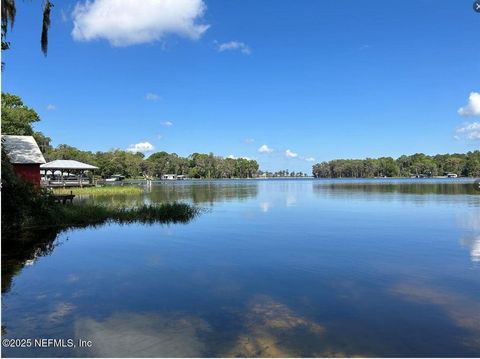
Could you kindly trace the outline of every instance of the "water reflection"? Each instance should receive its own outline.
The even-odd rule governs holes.
[[[376,200],[391,200],[420,202],[426,202],[432,200],[436,201],[440,200],[448,202],[465,201],[466,197],[472,205],[480,206],[480,193],[474,189],[473,180],[415,180],[406,179],[402,180],[345,180],[341,181],[321,180],[316,181],[313,186],[313,190],[317,195],[332,198],[358,198]]]
[[[264,202],[260,202],[260,208],[262,212],[267,213],[270,209],[272,207],[272,203],[265,201]]]
[[[452,195],[469,194],[478,194],[479,192],[474,189],[473,183],[473,179],[461,180],[429,180],[393,179],[385,180],[379,179],[377,180],[341,180],[337,181],[327,180],[319,180],[314,183],[314,189],[318,191],[322,190],[340,190],[356,192],[377,193],[390,193],[392,192],[404,194],[448,194]]]
[[[66,316],[70,315],[76,308],[73,304],[69,303],[62,302],[56,304],[52,311],[48,316],[48,320],[52,322],[62,322]]]
[[[145,192],[142,196],[134,195],[110,196],[84,196],[83,198],[99,204],[121,205],[132,206],[145,203],[148,204],[181,201],[187,201],[196,204],[212,204],[220,202],[240,201],[255,198],[258,192],[258,181],[252,181],[184,181],[171,183],[169,182],[158,182],[154,183],[150,186],[145,186]]]
[[[449,318],[459,327],[467,330],[470,334],[463,339],[464,344],[474,350],[480,350],[480,301],[472,298],[464,294],[450,291],[444,288],[437,288],[422,282],[404,282],[398,284],[391,289],[392,293],[405,299],[419,303],[435,305],[442,309]]]
[[[461,239],[461,244],[469,249],[472,262],[480,263],[480,212],[473,212],[461,217],[459,220],[460,224],[464,230],[464,234]]]
[[[283,357],[316,356],[322,356],[315,353],[315,349],[320,350],[324,349],[324,344],[320,340],[325,330],[323,326],[296,313],[287,306],[279,302],[274,301],[271,297],[264,295],[258,295],[252,299],[243,315],[242,324],[245,329],[239,336],[231,350],[227,352],[224,356],[229,357]],[[303,339],[300,340],[292,340],[300,337]],[[312,348],[311,343],[317,343]]]
[[[10,240],[2,237],[1,249],[2,267],[1,275],[2,281],[2,293],[8,292],[11,288],[13,278],[20,273],[24,266],[32,266],[39,257],[48,255],[52,253],[54,249],[59,243],[54,241],[60,231],[53,229],[39,230],[34,233],[26,233]]]
[[[472,194],[461,182],[439,183],[405,181],[369,184],[358,181],[220,181],[216,182],[155,184],[142,196],[90,199],[104,203],[180,200],[214,205],[209,212],[188,225],[173,225],[169,227],[113,224],[69,232],[57,237],[56,231],[43,233],[45,240],[22,241],[2,252],[3,328],[7,336],[56,337],[70,336],[94,341],[94,348],[73,351],[4,351],[6,355],[84,356],[265,357],[314,356],[477,356],[480,352],[479,266],[472,265],[470,259],[477,262],[480,225],[479,196]]]
[[[95,344],[90,348],[84,349],[78,349],[79,354],[98,357],[203,357],[207,348],[200,337],[211,330],[207,322],[197,317],[179,314],[161,315],[157,313],[115,313],[109,317],[101,320],[90,318],[80,318],[75,321],[75,338],[87,338]]]

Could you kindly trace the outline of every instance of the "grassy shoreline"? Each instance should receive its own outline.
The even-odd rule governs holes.
[[[79,196],[86,195],[136,195],[141,194],[145,191],[142,187],[133,185],[125,185],[123,186],[109,186],[85,187],[81,188],[77,187],[53,188],[52,191],[53,194],[63,195],[72,193]]]

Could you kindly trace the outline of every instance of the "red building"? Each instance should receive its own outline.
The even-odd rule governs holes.
[[[35,186],[40,186],[40,165],[46,162],[35,140],[32,136],[24,136],[2,135],[2,147],[6,152],[11,164],[12,164],[17,175],[21,177],[26,181],[33,184]]]

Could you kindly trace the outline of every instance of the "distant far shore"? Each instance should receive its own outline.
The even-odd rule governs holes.
[[[237,181],[260,180],[353,180],[423,180],[428,180],[443,179],[455,181],[456,180],[473,180],[477,177],[460,177],[452,178],[445,176],[419,177],[316,177],[312,176],[296,177],[288,177],[264,177],[242,178],[210,178],[212,179],[205,178],[187,178],[180,180],[154,179],[126,179],[121,183],[157,182],[168,183],[173,182],[175,183],[189,181],[201,182],[218,181]]]

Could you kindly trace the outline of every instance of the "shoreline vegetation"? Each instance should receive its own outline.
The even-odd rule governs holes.
[[[51,192],[44,189],[34,187],[17,176],[2,147],[2,176],[1,180],[2,186],[1,216],[2,222],[2,240],[15,240],[24,237],[37,237],[31,233],[42,229],[49,228],[54,232],[58,233],[66,229],[98,225],[109,222],[124,223],[138,222],[143,223],[186,223],[200,214],[200,208],[184,203],[167,203],[156,205],[147,205],[132,207],[117,207],[103,206],[82,202],[62,205],[56,202]],[[92,188],[89,190],[98,191],[103,189]],[[136,187],[128,188],[129,192]]]
[[[51,191],[54,195],[67,195],[71,194],[78,196],[83,196],[94,195],[98,196],[121,195],[138,195],[143,193],[145,189],[141,186],[129,185],[107,185],[103,186],[94,186],[79,188],[81,187],[62,187],[52,188]]]

